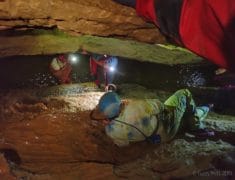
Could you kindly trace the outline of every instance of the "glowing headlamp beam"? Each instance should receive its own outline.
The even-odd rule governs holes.
[[[110,72],[114,72],[115,70],[115,68],[114,67],[110,67],[109,70]]]
[[[70,62],[75,64],[76,63],[78,62],[78,56],[74,55],[75,54],[70,54],[69,56],[69,60]]]

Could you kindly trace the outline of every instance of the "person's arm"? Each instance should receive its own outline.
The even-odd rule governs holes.
[[[123,5],[135,8],[136,4],[136,0],[113,0],[116,2]]]
[[[105,64],[104,60],[99,60],[93,59],[96,63],[97,64],[100,66],[104,67],[105,65]]]
[[[105,131],[107,136],[111,138],[114,143],[115,144],[120,147],[121,147],[129,145],[129,142],[127,138],[123,138],[124,134],[122,133],[125,133],[124,129],[117,126],[111,123],[109,123],[109,124],[105,126]]]
[[[95,62],[95,63],[103,68],[104,68],[105,71],[109,71],[110,69],[110,67],[116,68],[116,67],[118,63],[118,61],[117,57],[106,55],[102,55],[92,54],[91,57],[93,62]]]

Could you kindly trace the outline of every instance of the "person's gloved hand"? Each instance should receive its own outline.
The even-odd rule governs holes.
[[[198,129],[191,132],[189,132],[198,138],[206,138],[215,136],[215,132],[213,130],[205,129],[207,128],[203,129]]]

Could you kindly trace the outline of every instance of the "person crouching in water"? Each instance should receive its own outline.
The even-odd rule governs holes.
[[[118,95],[114,92],[109,91],[102,96],[99,102],[94,114],[100,117],[104,116],[107,119],[105,129],[106,134],[111,138],[116,145],[121,146],[129,145],[129,143],[147,140],[153,143],[168,142],[174,138],[183,125],[187,125],[189,131],[195,135],[206,137],[214,136],[214,132],[204,128],[203,121],[206,117],[210,109],[210,106],[204,106],[196,107],[195,103],[189,90],[187,89],[181,89],[176,92],[163,103],[156,99],[133,100],[127,101],[121,101]]]
[[[109,84],[113,83],[115,72],[116,69],[118,64],[118,58],[114,56],[102,55],[92,54],[90,57],[90,68],[91,74],[93,77],[97,86],[97,87],[101,88],[102,81],[105,87],[106,89],[108,85]]]
[[[64,84],[71,83],[71,73],[72,69],[71,65],[68,60],[68,59],[69,58],[64,55],[60,55],[57,57],[53,58],[53,59],[50,64],[49,68],[52,74],[56,77],[60,84]]]
[[[116,69],[118,64],[118,58],[115,56],[111,56],[104,54],[103,55],[90,52],[85,50],[85,49],[82,48],[79,50],[81,54],[90,56],[89,57],[90,63],[90,70],[91,76],[92,76],[97,87],[101,88],[101,85],[104,84],[105,88],[106,89],[108,85],[109,84],[113,83],[114,78]]]

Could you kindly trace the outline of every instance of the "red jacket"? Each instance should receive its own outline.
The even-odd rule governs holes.
[[[211,61],[221,67],[235,71],[235,0],[182,0],[182,5],[180,15],[179,28],[179,35],[178,40],[187,48],[197,54]],[[136,0],[136,9],[138,14],[146,18],[156,24],[160,29],[157,14],[155,7],[155,0]]]

